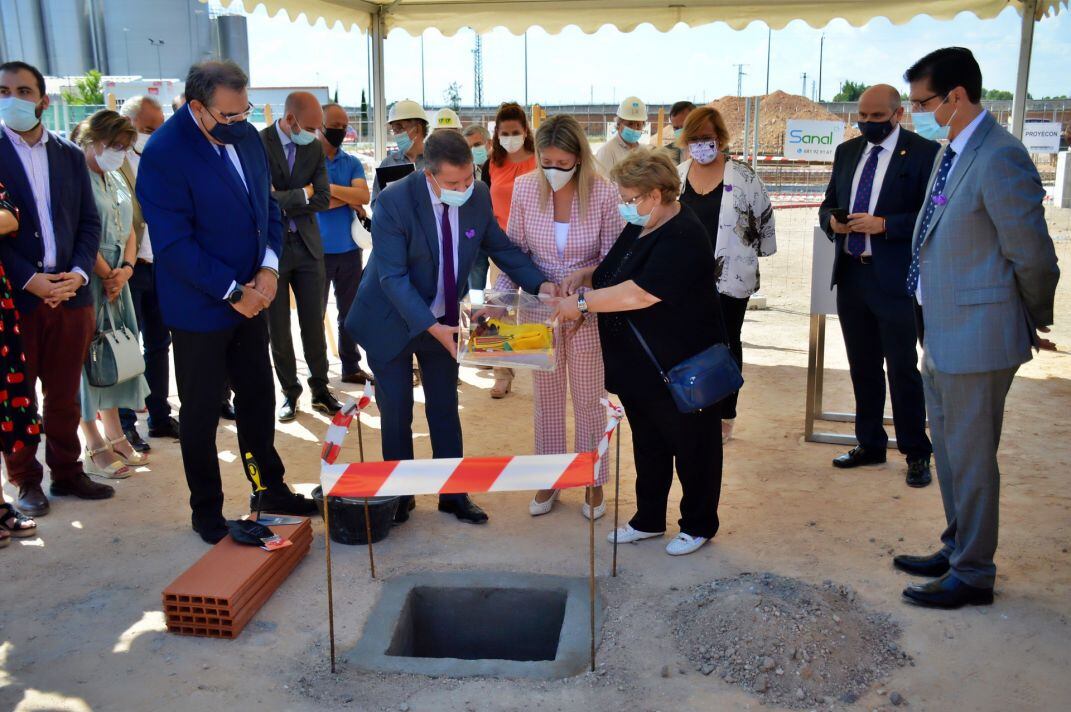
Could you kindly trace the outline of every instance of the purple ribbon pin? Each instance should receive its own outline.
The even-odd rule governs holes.
[[[470,228],[464,233],[466,238],[470,239],[474,238],[476,234],[475,230]]]
[[[732,192],[734,186],[730,185],[725,185],[724,188],[724,192]]]
[[[948,201],[947,197],[943,194],[939,194],[932,197],[932,201],[935,205],[940,206],[946,205]]]

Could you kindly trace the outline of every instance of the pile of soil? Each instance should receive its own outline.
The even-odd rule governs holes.
[[[780,155],[784,142],[785,122],[790,119],[840,121],[840,117],[830,112],[820,105],[802,96],[788,94],[779,90],[760,98],[759,123],[760,153]],[[725,120],[731,137],[730,152],[739,152],[742,148],[745,114],[745,97],[725,96],[708,104],[718,110]],[[845,132],[845,140],[859,135],[858,129],[850,125]]]
[[[852,589],[827,581],[822,587],[768,573],[748,573],[716,580],[696,586],[690,599],[679,606],[674,615],[674,632],[681,652],[705,675],[715,673],[728,683],[738,685],[761,697],[763,702],[795,708],[855,702],[873,683],[883,680],[893,669],[914,664],[912,658],[897,646],[901,627],[886,614],[870,611],[861,605]],[[902,699],[895,691],[889,698],[899,705]]]

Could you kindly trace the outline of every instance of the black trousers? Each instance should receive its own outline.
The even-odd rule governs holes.
[[[664,395],[656,397],[638,397],[619,394],[631,428],[636,472],[637,511],[629,524],[636,530],[647,532],[662,532],[666,530],[667,503],[673,479],[674,464],[682,489],[680,530],[688,535],[712,538],[719,529],[718,508],[722,477],[721,419],[718,407],[691,414],[679,413],[668,391]]]
[[[271,492],[283,490],[284,466],[274,446],[275,406],[273,376],[268,352],[269,346],[267,320],[263,315],[246,320],[229,330],[210,332],[193,332],[177,330],[172,331],[176,377],[180,399],[180,442],[184,468],[189,490],[194,527],[217,524],[222,517],[223,494],[216,440],[216,433],[220,415],[220,395],[228,379],[233,389],[240,455],[250,451],[259,465],[262,482]]]
[[[867,449],[885,449],[888,443],[884,422],[886,368],[892,402],[894,426],[899,451],[912,460],[926,458],[932,453],[932,445],[925,431],[926,411],[922,380],[918,367],[916,320],[912,296],[891,294],[879,287],[873,266],[843,255],[839,262],[837,277],[837,308],[847,353],[856,403],[855,432],[860,445]]]
[[[338,315],[338,345],[343,375],[353,374],[360,370],[360,356],[355,342],[344,327],[345,320],[356,295],[363,273],[362,252],[359,248],[344,253],[324,255],[325,277],[323,295],[323,306],[325,314],[330,291],[333,285]]]
[[[733,357],[739,367],[743,368],[741,333],[749,301],[749,297],[737,298],[718,293],[719,301],[730,350]],[[727,420],[735,419],[737,415],[737,405],[739,393],[738,390],[726,398],[719,404],[722,419]]]
[[[303,390],[298,379],[290,316],[290,289],[293,288],[304,358],[310,373],[308,383],[313,394],[317,395],[328,389],[328,365],[324,318],[323,296],[325,277],[324,260],[313,256],[300,236],[287,231],[280,260],[277,295],[267,310],[271,339],[271,350],[276,372],[283,394],[295,401]]]
[[[172,337],[164,323],[158,300],[152,263],[139,261],[135,266],[129,284],[142,341],[145,366],[145,376],[150,392],[145,401],[148,412],[148,424],[150,428],[166,424],[172,410],[167,400],[169,389],[169,352]],[[137,421],[137,414],[132,409],[120,408],[119,415],[124,430],[134,428]]]

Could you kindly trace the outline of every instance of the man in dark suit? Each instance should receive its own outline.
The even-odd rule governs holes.
[[[325,337],[323,299],[325,276],[324,253],[319,227],[315,213],[328,209],[330,200],[330,186],[322,147],[315,137],[323,122],[323,111],[316,97],[307,92],[293,92],[286,98],[285,116],[260,132],[269,160],[273,195],[283,214],[284,239],[280,257],[278,293],[268,310],[272,356],[284,398],[277,417],[283,422],[294,420],[302,388],[297,376],[290,317],[290,288],[294,293],[305,360],[310,370],[309,382],[313,408],[330,415],[338,411],[341,406],[328,389],[328,363]]]
[[[863,135],[841,144],[836,150],[832,177],[819,213],[821,226],[836,246],[832,282],[837,288],[837,305],[856,401],[855,431],[859,446],[833,460],[835,467],[848,468],[885,462],[888,437],[884,429],[885,369],[886,363],[898,450],[907,457],[907,485],[920,488],[931,483],[930,465],[931,445],[925,430],[925,400],[918,366],[916,325],[912,298],[902,289],[910,259],[910,242],[914,224],[925,198],[927,180],[939,145],[899,126],[904,113],[899,92],[888,84],[871,87],[860,97],[858,126]],[[846,222],[839,221],[833,214],[840,208],[848,213]]]
[[[70,495],[86,499],[105,499],[115,494],[112,487],[89,480],[79,461],[79,394],[83,364],[95,327],[91,293],[85,287],[97,257],[101,226],[82,149],[43,128],[40,118],[50,104],[41,72],[30,65],[18,61],[0,64],[0,179],[19,214],[19,229],[13,237],[0,238],[0,259],[14,289],[13,299],[21,318],[20,325],[30,392],[34,392],[39,378],[45,395],[42,416],[52,496]],[[42,516],[51,508],[42,488],[43,471],[34,445],[4,456],[9,481],[17,490],[15,506],[27,516]]]
[[[233,62],[208,61],[191,67],[186,80],[187,104],[158,129],[142,154],[136,190],[147,222],[151,225],[158,295],[163,315],[172,332],[176,376],[181,403],[180,440],[186,478],[191,491],[192,525],[205,541],[215,543],[228,534],[222,511],[224,500],[215,440],[225,379],[229,379],[234,391],[240,454],[251,454],[259,464],[262,483],[267,487],[260,502],[264,510],[307,515],[316,510],[312,501],[292,493],[283,482],[284,467],[274,447],[274,389],[268,350],[268,327],[263,311],[276,295],[278,255],[282,247],[282,223],[278,205],[271,195],[267,158],[257,131],[246,121],[251,112],[245,73]]]
[[[488,188],[475,179],[471,149],[458,131],[439,131],[427,139],[424,150],[425,168],[389,185],[378,197],[372,228],[373,249],[354,304],[347,317],[346,328],[367,353],[376,381],[376,398],[381,416],[383,460],[408,460],[413,458],[412,431],[413,403],[411,368],[415,354],[423,375],[426,412],[434,458],[462,457],[462,441],[457,392],[458,363],[456,359],[460,296],[467,292],[467,278],[481,248],[513,281],[531,293],[557,291],[525,254],[515,247],[494,219]],[[440,495],[439,509],[470,523],[485,523],[488,516],[465,495]],[[411,496],[400,505],[396,521],[405,521],[414,503]]]

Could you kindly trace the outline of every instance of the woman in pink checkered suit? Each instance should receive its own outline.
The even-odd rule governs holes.
[[[612,185],[598,175],[595,160],[580,124],[570,115],[557,115],[545,121],[536,133],[535,142],[540,170],[516,178],[507,232],[512,241],[530,257],[549,279],[559,284],[563,291],[577,288],[583,274],[588,273],[603,260],[625,225],[618,211],[618,194]],[[536,455],[566,453],[566,390],[572,394],[575,433],[574,452],[594,451],[605,428],[605,411],[599,402],[604,394],[604,371],[596,320],[588,319],[577,329],[561,328],[557,357],[556,371],[534,373],[534,422]],[[593,501],[582,506],[583,516],[600,518],[606,510],[601,487],[608,479],[608,462],[604,459],[593,493]],[[559,492],[546,489],[537,493],[528,508],[534,517],[551,511]],[[503,274],[496,283],[497,289],[511,289],[515,286]]]

